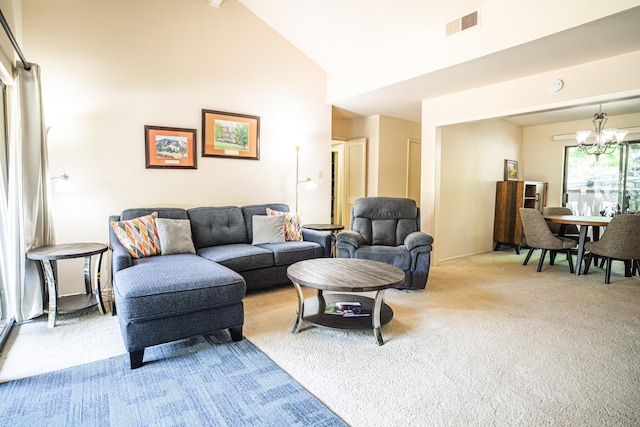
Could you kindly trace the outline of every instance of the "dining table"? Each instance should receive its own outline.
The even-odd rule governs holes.
[[[545,220],[560,224],[559,236],[563,236],[567,225],[575,225],[579,227],[579,236],[577,254],[577,259],[575,272],[576,276],[581,274],[582,262],[584,255],[584,247],[587,237],[588,228],[592,227],[592,237],[594,241],[599,240],[600,232],[600,227],[606,227],[613,217],[601,216],[590,216],[568,215],[544,215]]]

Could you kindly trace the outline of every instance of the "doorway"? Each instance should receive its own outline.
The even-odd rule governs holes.
[[[344,225],[346,230],[350,228],[350,220],[351,210],[357,198],[366,196],[367,180],[366,172],[367,170],[367,142],[366,138],[353,139],[355,140],[342,141],[334,140],[332,143],[332,176],[331,213],[332,223]]]
[[[408,138],[407,157],[407,168],[406,191],[406,197],[415,201],[416,201],[417,206],[420,206],[421,170],[421,141],[413,138]]]

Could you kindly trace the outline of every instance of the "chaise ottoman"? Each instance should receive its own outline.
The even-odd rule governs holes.
[[[144,348],[228,328],[233,341],[241,341],[244,318],[243,298],[246,292],[246,285],[242,276],[228,268],[193,254],[174,254],[139,259],[135,265],[116,272],[114,279],[114,296],[121,330],[126,348],[130,356],[131,370],[143,365]]]

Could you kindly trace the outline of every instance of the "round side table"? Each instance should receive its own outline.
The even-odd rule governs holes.
[[[313,230],[331,232],[332,243],[331,252],[332,257],[337,257],[337,252],[335,246],[336,238],[336,234],[340,231],[344,229],[344,226],[339,224],[303,224],[302,228],[314,229]]]
[[[37,247],[27,252],[27,258],[40,262],[45,278],[45,292],[49,294],[48,311],[48,327],[55,327],[57,313],[67,313],[98,305],[101,314],[106,314],[101,294],[100,283],[100,275],[102,256],[108,249],[108,245],[97,243],[71,243],[65,244]],[[58,297],[57,261],[67,259],[80,258],[84,256],[84,272],[85,294]],[[92,289],[91,260],[92,255],[97,255],[95,272],[93,278],[93,287]]]

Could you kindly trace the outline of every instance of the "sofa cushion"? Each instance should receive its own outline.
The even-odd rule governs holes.
[[[399,246],[360,246],[356,251],[354,256],[358,259],[365,259],[383,262],[387,263],[406,271],[410,269],[411,265],[411,255],[403,245]]]
[[[268,216],[284,216],[284,222],[283,224],[285,240],[288,241],[303,241],[302,226],[300,216],[298,213],[293,213],[281,211],[278,211],[268,208],[267,207],[266,212]]]
[[[304,241],[300,242],[293,242],[275,243],[271,243],[260,245],[260,247],[267,249],[273,253],[274,264],[277,266],[284,266],[292,264],[299,261],[315,258],[323,257],[324,249],[321,245],[317,243]]]
[[[273,252],[262,247],[249,244],[230,244],[228,245],[207,247],[198,249],[197,254],[205,259],[219,263],[237,272],[274,266],[274,256]]]
[[[188,220],[157,218],[156,224],[161,247],[161,253],[164,255],[186,253],[195,254],[195,249],[192,241],[190,221]]]
[[[176,316],[187,313],[235,304],[242,301],[246,292],[246,285],[242,276],[227,268],[192,254],[177,254],[173,255],[164,255],[136,260],[135,265],[117,272],[114,278],[114,290],[118,304],[118,312],[134,323],[159,318]]]
[[[257,245],[267,243],[274,243],[285,242],[284,225],[285,216],[270,216],[254,215],[252,224],[253,232],[252,244]]]
[[[111,225],[115,232],[119,241],[127,250],[133,258],[140,258],[158,255],[161,253],[161,245],[155,220],[157,217],[157,212],[151,214],[122,221],[112,221]]]
[[[274,204],[270,204],[248,205],[241,208],[243,218],[244,216],[245,227],[247,232],[248,242],[252,242],[253,234],[252,224],[254,215],[267,215],[267,208],[278,211],[288,212],[290,210],[286,204],[275,203]]]
[[[204,207],[192,208],[187,211],[189,219],[191,220],[192,236],[196,250],[207,247],[241,243],[250,243],[251,239],[248,236],[246,227],[242,212],[239,207],[228,206],[226,207]]]
[[[127,220],[138,217],[151,214],[151,213],[156,212],[158,218],[181,219],[188,219],[187,212],[186,210],[179,208],[133,208],[122,211],[120,218],[122,220]]]

